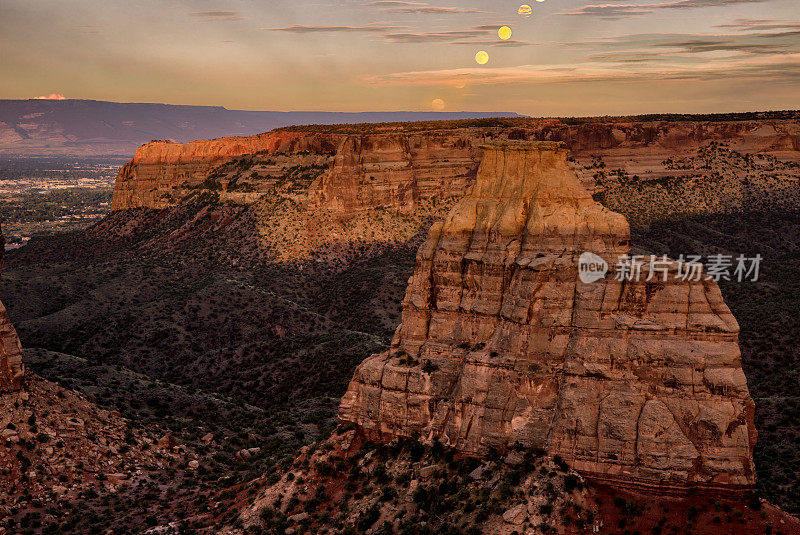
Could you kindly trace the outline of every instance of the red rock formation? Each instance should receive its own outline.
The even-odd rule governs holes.
[[[682,151],[700,146],[712,141],[733,143],[735,147],[752,151],[800,151],[800,123],[796,120],[752,120],[748,121],[680,121],[672,122],[662,121],[601,123],[588,123],[567,126],[561,125],[544,128],[540,137],[544,139],[564,141],[574,153],[615,149],[648,147],[655,150]]]
[[[115,186],[112,208],[116,210],[144,207],[153,208],[164,208],[175,204],[183,189],[201,184],[215,166],[239,156],[260,153],[267,155],[282,153],[288,154],[306,152],[328,153],[334,150],[338,143],[338,137],[322,134],[310,134],[299,132],[276,131],[249,137],[234,137],[196,141],[184,144],[162,141],[151,142],[137,149],[134,158],[120,170]]]
[[[180,202],[191,189],[200,187],[217,166],[238,157],[254,155],[266,160],[279,154],[288,156],[284,168],[306,163],[302,156],[312,153],[324,157],[335,154],[330,169],[311,185],[307,192],[309,209],[327,209],[347,213],[381,207],[406,210],[418,198],[463,194],[472,182],[480,157],[479,145],[491,139],[529,139],[563,141],[583,164],[594,155],[606,157],[609,169],[620,167],[650,178],[676,173],[666,173],[661,161],[715,141],[728,142],[733,149],[754,152],[767,151],[794,159],[800,159],[800,125],[797,120],[707,121],[657,121],[622,123],[589,123],[569,125],[557,120],[519,119],[517,128],[475,127],[413,131],[413,124],[406,130],[383,132],[373,127],[362,127],[370,133],[358,133],[358,124],[343,133],[341,128],[330,127],[330,131],[279,130],[250,137],[235,137],[189,143],[153,142],[139,148],[131,161],[121,169],[115,187],[113,206],[116,210],[140,207],[165,208]],[[225,197],[235,202],[252,203],[271,186],[266,181],[251,194]]]
[[[0,486],[0,518],[7,521],[19,512],[36,508],[38,503],[77,502],[86,490],[115,492],[137,480],[148,477],[143,469],[164,470],[175,462],[175,456],[168,452],[158,452],[152,447],[154,440],[117,413],[96,406],[83,395],[64,388],[30,373],[21,390],[0,395]],[[12,533],[19,532],[9,523]]]
[[[1,301],[0,304],[0,393],[18,390],[21,385],[24,374],[24,366],[22,362],[22,349],[21,344],[14,328],[8,318],[6,310]],[[5,241],[0,230],[0,271],[2,271],[3,263],[3,253]]]
[[[313,183],[309,189],[309,206],[344,213],[353,213],[383,207],[405,210],[411,209],[418,199],[436,196],[448,197],[461,195],[473,181],[480,157],[479,145],[485,141],[490,131],[486,129],[463,129],[450,131],[438,131],[407,134],[346,135],[337,150],[332,168]]]
[[[199,141],[183,145],[169,142],[154,142],[139,148],[133,160],[122,168],[116,181],[112,208],[116,210],[140,207],[164,208],[179,202],[189,189],[200,185],[207,179],[214,168],[237,157],[256,154],[267,159],[279,154],[290,157],[282,169],[298,164],[305,153],[336,154],[331,160],[331,169],[312,184],[308,190],[308,207],[351,213],[381,207],[401,209],[408,208],[420,197],[460,195],[472,183],[480,155],[478,147],[497,129],[477,129],[469,128],[411,134],[313,134],[298,132],[277,131],[248,138],[227,138],[210,141]],[[250,203],[258,196],[246,198]]]
[[[740,363],[737,325],[713,280],[690,282],[675,278],[679,264],[669,261],[667,281],[658,272],[649,282],[647,265],[639,281],[617,280],[617,258],[629,252],[629,226],[623,217],[595,203],[566,164],[567,150],[555,143],[488,145],[474,186],[443,223],[435,223],[419,252],[404,302],[403,320],[388,352],[371,357],[359,366],[340,406],[340,416],[376,438],[417,435],[440,440],[472,455],[518,443],[543,448],[564,458],[585,475],[645,485],[681,487],[689,485],[746,487],[753,484],[754,408]],[[578,278],[578,258],[586,250],[602,257],[613,269],[604,279],[586,284]]]

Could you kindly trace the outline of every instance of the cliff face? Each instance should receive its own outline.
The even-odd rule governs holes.
[[[113,208],[117,210],[140,207],[161,208],[172,206],[199,192],[211,191],[222,200],[248,204],[271,191],[297,169],[317,169],[306,183],[300,184],[302,198],[297,198],[311,209],[325,209],[340,213],[358,212],[378,207],[407,211],[417,199],[463,194],[472,183],[481,155],[478,147],[486,141],[508,139],[563,141],[582,165],[590,164],[593,157],[606,157],[609,169],[620,168],[649,179],[682,175],[679,171],[666,169],[662,163],[665,159],[692,151],[711,142],[721,142],[738,151],[767,152],[795,160],[800,159],[800,124],[795,120],[765,120],[718,122],[698,121],[565,124],[557,120],[519,119],[516,127],[472,127],[410,131],[386,131],[366,126],[360,134],[355,126],[345,132],[334,127],[322,132],[281,130],[250,137],[236,137],[188,143],[153,142],[139,148],[131,161],[121,169],[115,187]]]
[[[1,301],[0,304],[0,393],[18,390],[21,386],[22,381],[24,374],[24,366],[22,362],[22,347],[16,332],[8,318],[6,310]],[[0,272],[2,271],[3,263],[3,254],[5,241],[0,230]]]
[[[334,136],[277,131],[250,137],[235,137],[196,141],[184,144],[162,141],[152,142],[138,148],[133,159],[121,169],[115,184],[112,209],[117,210],[144,207],[157,209],[172,206],[189,190],[196,188],[209,178],[212,170],[221,164],[246,155],[262,154],[265,159],[276,154],[296,155],[302,153],[313,153],[326,154],[334,150],[338,143],[338,138]]]
[[[480,157],[479,145],[495,133],[484,129],[463,129],[452,131],[428,132],[413,134],[345,135],[338,147],[331,169],[319,177],[309,188],[309,205],[342,213],[353,213],[383,207],[409,211],[420,198],[460,196],[473,181]]]
[[[24,367],[22,361],[22,347],[16,332],[8,318],[6,310],[1,301],[0,304],[0,393],[18,390],[21,385],[22,379],[24,375]]]
[[[684,151],[712,141],[729,142],[744,150],[757,151],[800,151],[800,123],[796,120],[752,120],[748,121],[713,121],[649,122],[589,123],[578,125],[545,127],[547,139],[564,141],[573,152],[592,151],[629,148],[634,147],[649,147],[655,150]]]
[[[676,278],[679,264],[669,261],[666,281],[660,271],[649,283],[647,265],[639,281],[617,280],[615,265],[619,256],[629,253],[629,227],[624,218],[594,202],[566,163],[567,151],[556,143],[486,145],[475,185],[442,223],[435,223],[419,253],[403,305],[403,319],[388,352],[371,357],[359,366],[340,406],[340,419],[355,423],[372,437],[415,436],[439,440],[471,455],[519,443],[557,453],[586,475],[644,485],[753,485],[754,408],[741,367],[737,323],[723,301],[717,284],[710,280],[691,282]],[[578,278],[578,257],[587,250],[601,257],[613,268],[605,278],[586,284]]]
[[[138,149],[134,159],[121,169],[115,187],[113,206],[115,210],[140,207],[163,208],[176,204],[194,190],[216,188],[222,190],[222,198],[247,203],[274,189],[291,171],[325,169],[324,173],[316,173],[304,187],[302,202],[313,208],[352,213],[380,207],[407,209],[421,198],[460,195],[472,183],[480,155],[479,145],[495,133],[491,129],[463,129],[459,130],[412,134],[326,134],[277,131],[249,138],[233,138],[195,142],[183,145],[166,142],[151,143]],[[236,183],[249,176],[247,192],[255,195],[233,198]],[[225,181],[225,185],[207,182],[209,178],[217,182]],[[230,171],[223,165],[235,161]]]

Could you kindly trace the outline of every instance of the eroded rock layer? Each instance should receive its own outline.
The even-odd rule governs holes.
[[[309,188],[309,205],[348,214],[366,211],[380,207],[409,211],[420,198],[460,196],[473,181],[481,153],[479,146],[493,133],[479,129],[464,129],[442,132],[426,132],[414,134],[351,135],[342,137],[329,171],[321,175]]]
[[[9,320],[4,305],[0,301],[0,393],[18,390],[20,388],[24,372],[24,367],[22,361],[22,347],[16,332],[13,326]],[[3,252],[5,241],[0,230],[0,271],[2,271],[3,263]]]
[[[753,484],[754,409],[740,361],[737,324],[713,280],[688,281],[678,277],[679,264],[669,261],[651,274],[646,265],[638,281],[621,278],[614,267],[620,255],[629,253],[629,229],[625,218],[594,202],[567,164],[567,150],[557,143],[497,143],[486,147],[475,185],[442,223],[435,223],[421,248],[403,305],[403,319],[389,351],[369,358],[359,366],[340,407],[340,419],[352,422],[374,437],[413,436],[440,440],[472,455],[520,443],[560,455],[584,474],[645,485],[749,486]],[[585,251],[596,253],[612,267],[606,277],[591,283],[580,282],[577,259]]]
[[[276,154],[299,155],[317,154],[324,155],[334,151],[338,140],[330,136],[288,132],[272,132],[255,136],[223,138],[212,140],[200,140],[184,144],[162,141],[154,141],[138,148],[133,159],[120,170],[115,184],[112,208],[116,210],[144,207],[160,209],[175,205],[186,192],[201,187],[216,167],[239,157],[262,154],[266,159]]]
[[[685,155],[711,143],[724,143],[731,151],[770,154],[794,165],[800,158],[800,125],[796,119],[775,119],[732,121],[651,121],[567,124],[556,119],[507,119],[494,126],[470,126],[467,121],[457,128],[445,123],[409,123],[405,125],[351,125],[345,130],[335,127],[296,127],[248,137],[232,137],[181,144],[164,141],[152,142],[137,149],[134,158],[121,169],[115,185],[113,209],[167,208],[206,191],[219,200],[248,205],[290,181],[293,190],[303,193],[294,199],[310,210],[322,209],[346,215],[379,208],[407,211],[417,199],[454,195],[461,196],[472,183],[481,155],[479,146],[488,141],[508,139],[562,141],[572,150],[588,184],[600,181],[596,175],[619,169],[646,181],[696,176],[704,180],[715,176],[705,157],[699,169],[672,165],[672,158]],[[768,164],[757,169],[762,174],[776,171]],[[788,188],[796,187],[796,178]]]
[[[381,207],[403,210],[410,209],[419,198],[461,195],[473,180],[480,156],[479,146],[499,133],[497,128],[465,128],[452,130],[410,133],[352,134],[277,131],[247,138],[230,138],[181,144],[166,142],[154,142],[139,148],[134,158],[121,169],[115,185],[113,206],[115,210],[141,207],[163,208],[175,205],[197,191],[217,191],[221,200],[248,204],[291,179],[304,192],[297,200],[311,209],[324,209],[342,213],[357,213]],[[304,184],[302,177],[313,178]]]

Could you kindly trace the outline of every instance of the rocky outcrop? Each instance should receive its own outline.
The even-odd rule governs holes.
[[[523,451],[515,451],[502,458],[481,460],[459,456],[457,452],[440,444],[427,448],[414,441],[398,442],[389,448],[374,444],[360,444],[354,430],[346,431],[340,428],[316,448],[304,447],[289,470],[274,479],[242,512],[239,518],[244,529],[224,528],[221,533],[229,535],[252,531],[283,532],[285,528],[275,529],[275,519],[284,517],[292,533],[297,533],[304,529],[310,533],[346,532],[389,533],[420,533],[419,526],[425,526],[429,533],[481,533],[497,535],[584,533],[602,526],[595,495],[578,474],[568,468],[563,461]],[[322,518],[314,511],[331,505],[334,511]],[[564,515],[555,512],[569,509],[575,511],[576,518],[565,520]],[[586,529],[570,530],[568,525],[574,521]],[[357,493],[348,490],[357,480],[360,485]]]
[[[695,148],[713,141],[731,143],[737,148],[750,151],[800,151],[800,120],[762,120],[724,121],[703,120],[671,121],[591,122],[577,125],[548,127],[544,128],[543,134],[547,139],[564,141],[574,153],[631,148],[650,148],[656,151],[684,151],[688,148]]]
[[[562,457],[586,476],[633,485],[681,488],[691,485],[719,488],[738,488],[753,485],[754,408],[740,363],[737,325],[713,280],[688,281],[676,277],[681,266],[669,260],[651,273],[646,264],[639,280],[627,280],[614,264],[630,251],[627,220],[593,201],[567,163],[567,150],[559,143],[503,143],[486,145],[475,185],[442,223],[435,223],[420,250],[403,305],[403,319],[388,352],[373,356],[359,366],[340,406],[340,420],[356,423],[371,438],[411,436],[440,440],[470,455],[517,444],[539,447]],[[594,282],[581,282],[577,262],[583,252],[592,252],[612,267],[608,275]]]
[[[22,360],[22,347],[16,332],[9,319],[4,305],[0,301],[0,393],[14,391],[18,390],[21,386],[22,380],[24,376],[24,366]],[[2,271],[3,263],[3,253],[5,241],[0,230],[0,271]]]
[[[83,497],[85,492],[115,493],[148,477],[150,470],[163,474],[166,469],[177,464],[178,455],[153,448],[154,440],[116,413],[96,406],[83,395],[64,388],[30,373],[21,390],[0,396],[0,481],[0,516],[13,533],[18,532],[10,522],[19,512],[21,517],[42,502],[57,508],[56,502],[75,503]]]
[[[271,190],[292,169],[328,168],[325,172],[307,185],[303,201],[309,210],[323,209],[341,213],[356,213],[380,207],[402,210],[410,207],[420,198],[461,195],[473,180],[480,156],[479,145],[494,136],[497,129],[465,129],[411,133],[363,134],[312,133],[277,131],[248,138],[229,138],[185,144],[153,142],[138,149],[133,160],[122,168],[116,181],[112,208],[117,210],[141,207],[162,208],[174,205],[198,189],[219,189],[228,195],[231,182],[255,171],[257,179],[249,181],[248,195],[237,198],[227,195],[225,199],[249,204]],[[244,158],[242,165],[235,166],[230,175],[221,175],[224,164]]]
[[[265,159],[279,155],[294,155],[310,153],[331,154],[338,144],[337,136],[296,132],[277,131],[248,137],[234,137],[196,141],[184,144],[165,141],[155,141],[142,146],[137,150],[133,159],[120,170],[115,185],[112,209],[117,210],[143,207],[152,208],[164,208],[174,205],[187,191],[197,187],[207,180],[213,169],[226,162],[242,156],[260,155]]]
[[[0,393],[19,390],[24,374],[24,366],[22,362],[22,347],[16,332],[8,318],[6,310],[1,301],[0,304]]]

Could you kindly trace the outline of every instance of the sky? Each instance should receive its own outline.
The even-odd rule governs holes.
[[[187,0],[0,0],[0,98],[65,97],[102,100],[224,106],[230,109],[356,111],[440,110],[509,111],[535,116],[616,115],[650,113],[707,113],[799,108],[800,97],[800,0],[529,0],[532,16],[519,16],[520,1],[437,0],[423,1]],[[498,37],[499,27],[510,26],[514,35],[505,41]],[[488,52],[489,61],[481,66],[475,59],[478,51]]]

